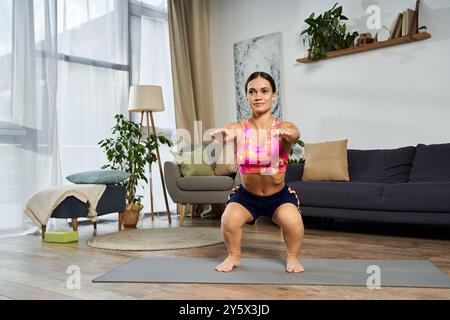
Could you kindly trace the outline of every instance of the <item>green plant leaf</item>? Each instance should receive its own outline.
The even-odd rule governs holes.
[[[304,21],[311,26],[314,26],[316,22],[314,19],[309,18]]]
[[[114,116],[116,121],[115,125],[111,128],[112,137],[100,140],[98,144],[105,154],[108,161],[109,162],[101,167],[125,171],[131,174],[130,178],[124,181],[122,185],[127,189],[127,201],[130,203],[140,203],[142,196],[136,195],[136,187],[140,181],[147,183],[147,178],[145,174],[146,167],[157,159],[156,154],[156,143],[171,146],[172,142],[168,138],[163,135],[156,137],[153,135],[142,142],[142,134],[139,129],[139,125],[125,118],[120,113]]]

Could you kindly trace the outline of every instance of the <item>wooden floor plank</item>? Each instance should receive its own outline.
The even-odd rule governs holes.
[[[38,235],[33,235],[0,239],[0,297],[7,299],[192,299],[237,299],[241,300],[254,299],[258,300],[273,299],[408,299],[450,299],[450,289],[384,287],[379,290],[370,290],[364,287],[348,286],[276,285],[171,284],[93,283],[93,279],[136,257],[210,257],[225,258],[227,249],[224,244],[196,248],[160,251],[129,252],[96,249],[88,246],[86,242],[93,234],[92,226],[79,225],[80,240],[78,243],[60,244],[42,242]],[[367,227],[363,224],[341,224],[320,224],[314,222],[309,225],[305,223],[305,236],[301,258],[354,259],[390,259],[429,260],[450,278],[450,238],[437,238],[419,233],[388,231],[388,226]],[[261,220],[255,225],[245,225],[242,252],[243,257],[280,258],[285,257],[285,248],[280,228],[268,221]],[[78,265],[82,273],[80,290],[69,290],[66,285],[68,275],[66,271],[69,265]],[[203,226],[220,228],[220,219],[186,219],[184,227]],[[143,223],[145,228],[167,228],[167,220],[156,217],[153,224],[148,220]],[[97,234],[107,234],[116,230],[116,223],[99,223]],[[175,218],[172,227],[178,226]]]
[[[37,288],[9,281],[0,280],[0,296],[6,296],[6,300],[10,299],[13,300],[34,300],[38,299],[43,300],[73,300],[74,298],[63,294],[59,294],[39,288]]]

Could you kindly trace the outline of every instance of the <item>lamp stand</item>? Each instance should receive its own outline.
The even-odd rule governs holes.
[[[152,175],[151,164],[149,164],[149,185],[150,191],[151,211],[151,217],[152,223],[154,220],[154,207],[153,188],[153,180]],[[149,120],[149,116],[148,112],[146,112],[147,128],[147,136],[150,137],[150,130],[149,125],[150,121]],[[156,143],[157,151],[158,149],[158,143]],[[158,162],[159,160],[159,154],[157,154]],[[156,138],[156,133],[155,136]]]
[[[153,118],[151,111],[141,111],[140,131],[142,128],[144,116],[144,113],[146,113],[147,131],[147,136],[150,137],[150,119],[153,133],[156,139],[156,147],[157,157],[159,168],[162,186],[164,197],[167,215],[169,224],[171,224],[171,216],[169,208],[165,184],[163,173],[159,151],[157,136]],[[151,166],[149,163],[149,173],[150,177],[149,182],[150,195],[151,205],[151,218],[154,222],[154,203],[152,182],[151,171]]]

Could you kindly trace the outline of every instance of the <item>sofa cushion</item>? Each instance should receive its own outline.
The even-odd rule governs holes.
[[[409,182],[450,182],[450,143],[448,144],[434,144],[432,145],[418,144],[416,148],[416,153],[409,178]]]
[[[414,159],[415,151],[415,147],[410,146],[396,149],[366,150],[348,150],[348,158],[350,181],[355,182],[397,183],[408,182],[409,179],[410,169]]]
[[[381,209],[381,201],[383,184],[376,183],[354,182],[344,182],[328,181],[324,182],[316,181],[308,182],[289,182],[288,184],[297,191],[301,205],[309,206],[354,209],[372,209],[376,210]]]
[[[349,181],[347,154],[347,144],[348,140],[324,142],[322,143],[313,143],[305,144],[305,153],[306,157],[302,179],[302,181],[315,181],[320,180],[325,181],[329,180],[334,181]]]
[[[192,146],[191,151],[180,150],[182,151],[171,150],[172,155],[175,161],[179,166],[180,172],[183,177],[194,176],[214,176],[214,171],[212,165],[212,160],[209,155],[202,146]]]
[[[214,172],[211,166],[211,165],[205,163],[201,164],[186,164],[184,163],[179,165],[180,170],[181,174],[183,177],[196,176],[214,176]]]
[[[190,176],[188,177],[184,177],[177,180],[177,184],[180,189],[187,191],[222,191],[231,190],[235,181],[231,177],[225,176]]]
[[[450,212],[450,183],[446,182],[420,182],[418,183],[386,184],[383,188],[383,193],[382,206],[384,210],[404,211],[440,212]]]
[[[219,156],[218,154],[217,160],[214,161],[214,174],[217,176],[229,176],[234,175],[237,171],[237,166],[235,162],[233,151],[231,148],[227,148],[221,147],[223,148],[218,148]]]
[[[343,219],[349,219],[363,221],[371,221],[389,223],[407,223],[431,225],[442,226],[450,226],[450,214],[439,212],[426,212],[426,213],[414,211],[407,211],[397,212],[381,210],[368,210],[360,209],[356,210],[350,209],[332,208],[314,207],[302,206],[302,216],[325,217]]]

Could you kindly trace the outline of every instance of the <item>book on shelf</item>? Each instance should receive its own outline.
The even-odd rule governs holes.
[[[414,13],[413,21],[411,22],[411,26],[409,34],[414,34],[418,33],[418,18],[417,20],[418,13],[416,10]]]
[[[418,22],[419,18],[419,14],[420,0],[417,0],[416,3],[415,11],[414,20],[412,28],[412,33],[414,34],[419,32],[419,27]]]
[[[393,28],[391,32],[390,40],[398,37],[401,36],[402,28],[402,19],[403,13],[399,13]]]
[[[398,14],[398,16],[391,32],[390,39],[392,39],[417,33],[418,27],[418,1],[416,4],[416,10],[408,9]]]
[[[407,9],[407,10],[403,12],[402,23],[402,29],[401,36],[406,36],[415,33],[414,29],[415,15],[415,10],[409,9]]]

